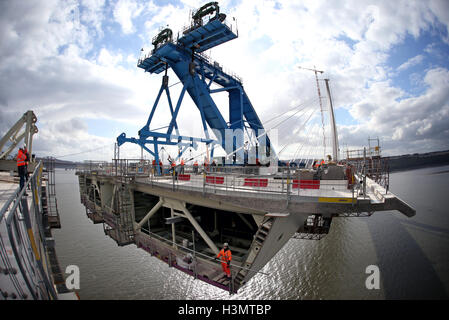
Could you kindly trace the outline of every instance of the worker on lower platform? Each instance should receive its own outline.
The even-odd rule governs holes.
[[[26,155],[23,149],[21,148],[20,147],[18,152],[17,159],[17,167],[20,180],[20,190],[22,190],[25,184],[26,176]],[[26,196],[28,195],[25,191],[24,195]]]
[[[230,264],[232,260],[232,255],[231,251],[228,246],[228,243],[224,243],[223,248],[219,253],[216,258],[218,259],[221,258],[221,262],[222,268],[228,278],[231,278],[230,265]]]

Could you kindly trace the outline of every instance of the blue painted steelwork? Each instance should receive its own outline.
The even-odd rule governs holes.
[[[226,149],[226,134],[232,133],[232,150],[235,154],[234,161],[238,159],[242,161],[245,157],[243,145],[244,141],[243,130],[251,129],[255,131],[255,138],[264,128],[243,87],[241,79],[235,75],[226,73],[218,63],[212,62],[201,52],[236,38],[238,35],[224,21],[226,15],[220,14],[217,3],[209,3],[194,13],[192,25],[185,29],[181,37],[178,36],[177,41],[171,40],[171,33],[164,29],[159,35],[155,37],[154,48],[149,55],[139,59],[137,66],[150,73],[158,74],[165,71],[160,89],[146,124],[139,132],[139,138],[127,138],[124,132],[117,139],[119,146],[126,142],[137,144],[154,156],[160,174],[158,145],[178,145],[180,151],[177,158],[189,147],[196,149],[198,142],[209,145],[212,158],[215,145],[219,145],[229,152],[229,145]],[[186,91],[190,96],[200,112],[205,138],[196,138],[179,135],[178,125],[176,119]],[[150,127],[157,106],[165,90],[172,118],[165,133],[157,132]],[[172,102],[168,85],[168,78],[167,71],[170,67],[183,84],[182,89],[175,106]],[[229,123],[226,122],[210,94],[227,91],[229,95]],[[265,146],[267,155],[269,155],[270,145],[269,138],[265,135],[256,142],[261,146]],[[216,13],[204,26],[202,17],[207,13]],[[208,131],[208,127],[213,129],[216,139],[211,138]],[[213,82],[222,88],[216,89],[210,89]],[[154,144],[154,150],[147,149],[146,144]],[[170,36],[164,38],[162,32]]]

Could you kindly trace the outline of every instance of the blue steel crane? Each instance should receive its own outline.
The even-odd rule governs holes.
[[[174,42],[173,37],[173,31],[167,28],[161,31],[152,41],[154,48],[149,54],[139,59],[137,66],[150,73],[160,74],[164,72],[160,89],[146,124],[138,132],[139,138],[127,138],[125,132],[118,136],[117,141],[119,146],[126,142],[138,144],[155,158],[158,167],[157,172],[161,173],[159,166],[159,155],[158,146],[163,145],[176,145],[181,148],[177,158],[190,147],[196,148],[198,143],[203,143],[210,147],[210,157],[213,157],[214,146],[219,145],[233,156],[233,164],[245,159],[244,142],[244,130],[252,130],[256,139],[256,152],[263,152],[266,156],[270,155],[270,141],[264,130],[263,126],[246,93],[239,77],[226,73],[218,63],[210,61],[202,52],[238,37],[238,31],[234,32],[231,26],[225,23],[226,15],[219,12],[218,2],[209,2],[192,14],[192,22]],[[200,112],[205,138],[199,138],[179,135],[178,124],[176,120],[184,96],[187,91]],[[165,133],[150,129],[152,119],[163,92],[166,93],[171,115],[171,120]],[[229,96],[229,123],[226,122],[213,99],[212,93],[227,91]],[[168,84],[169,80],[167,72],[170,67],[183,85],[181,92],[175,106],[173,105]],[[208,125],[214,132],[216,139],[210,137],[207,127]],[[231,136],[231,151],[226,144],[226,139]],[[210,88],[213,83],[219,86],[218,90]],[[148,148],[147,144],[154,145],[153,151]],[[205,22],[207,15],[209,19]]]

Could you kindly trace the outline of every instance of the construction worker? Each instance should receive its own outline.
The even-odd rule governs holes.
[[[198,162],[196,159],[193,165],[193,170],[195,174],[198,174]]]
[[[181,172],[179,173],[184,174],[184,166],[185,164],[184,159],[181,159],[180,166],[181,164]]]
[[[322,161],[317,161],[314,165],[315,168],[319,168],[323,166],[325,163],[323,159],[320,160]]]
[[[25,155],[25,181],[27,182],[29,180],[29,176],[28,165],[30,161],[29,151],[28,153],[26,146],[24,144],[23,151]],[[28,189],[30,189],[30,186],[28,186]]]
[[[351,189],[355,182],[355,179],[352,165],[347,165],[346,167],[345,174],[348,181],[348,189]]]
[[[223,248],[219,253],[216,258],[218,259],[221,258],[221,262],[222,268],[228,278],[231,278],[230,265],[230,264],[232,260],[232,255],[231,251],[228,246],[228,243],[224,243]]]
[[[172,162],[171,160],[171,170],[173,170],[173,174],[175,174],[176,164],[177,163],[173,160]]]
[[[20,147],[18,152],[17,159],[17,164],[18,172],[20,179],[20,190],[22,190],[25,184],[26,176],[26,155],[23,149],[21,148]],[[25,191],[24,195],[26,196],[28,195]]]

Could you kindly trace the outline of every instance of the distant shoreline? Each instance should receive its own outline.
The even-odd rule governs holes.
[[[444,151],[440,151],[427,153],[420,153],[410,154],[398,156],[384,157],[383,159],[387,160],[389,165],[390,172],[402,171],[409,170],[438,166],[449,165],[449,150]]]
[[[449,150],[444,151],[440,151],[427,153],[419,153],[396,156],[383,157],[383,159],[387,160],[388,162],[390,172],[404,171],[429,167],[441,166],[445,165],[449,165]],[[67,161],[56,159],[55,164],[55,168],[60,168],[75,169],[77,164],[82,164],[82,162],[77,162]]]

